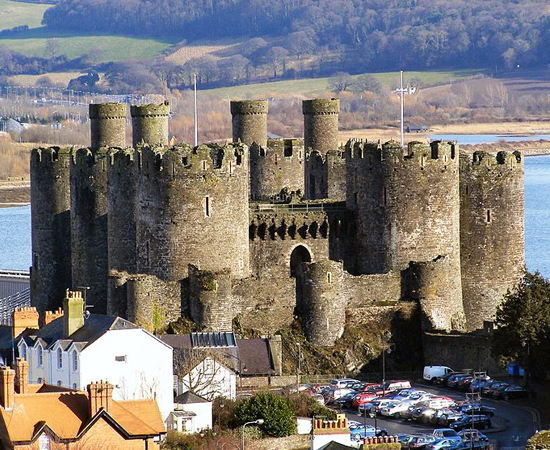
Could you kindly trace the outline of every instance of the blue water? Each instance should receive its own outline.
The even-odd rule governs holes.
[[[21,270],[28,270],[31,263],[31,229],[30,206],[0,208],[0,269]]]
[[[527,268],[532,271],[538,270],[545,277],[550,278],[550,156],[536,156],[525,158],[525,255]],[[31,263],[31,251],[30,206],[18,207],[0,208],[0,269],[9,269],[28,270]]]
[[[452,141],[456,141],[460,144],[472,144],[493,143],[501,141],[512,142],[527,141],[550,140],[550,135],[546,134],[534,135],[506,135],[482,134],[476,135],[448,134],[446,135],[432,135],[428,137],[433,140]]]

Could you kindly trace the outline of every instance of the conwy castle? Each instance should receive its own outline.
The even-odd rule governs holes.
[[[288,326],[298,317],[310,342],[329,347],[344,333],[347,314],[415,302],[420,307],[422,331],[433,336],[479,329],[494,318],[495,309],[504,294],[520,280],[524,268],[523,161],[521,153],[462,153],[455,142],[410,143],[405,150],[393,140],[384,144],[351,140],[343,147],[338,147],[338,99],[304,100],[304,139],[268,139],[267,126],[268,101],[231,101],[233,143],[168,147],[169,104],[131,106],[132,147],[126,147],[126,104],[90,104],[91,148],[40,148],[32,151],[31,170],[32,226],[32,303],[42,312],[59,306],[67,288],[87,288],[87,303],[94,313],[116,314],[153,329],[185,315],[205,330],[229,330],[234,323],[268,334]]]

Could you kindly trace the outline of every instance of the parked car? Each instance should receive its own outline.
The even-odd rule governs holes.
[[[431,435],[423,435],[419,436],[414,436],[409,442],[407,447],[409,450],[414,449],[414,450],[421,449],[425,448],[426,446],[431,444],[438,440],[438,439]]]
[[[488,417],[493,417],[496,411],[496,408],[489,407],[478,403],[471,404],[465,404],[460,407],[460,411],[467,415],[476,414],[481,415],[485,415]]]
[[[453,410],[448,408],[443,408],[445,409],[438,410],[435,415],[432,423],[435,423],[439,425],[443,425],[448,426],[452,423],[457,421],[463,418],[466,415],[460,411]]]
[[[459,374],[461,375],[455,374],[448,378],[447,382],[447,386],[452,388],[456,388],[457,387],[459,382],[461,379],[470,376],[467,374]]]
[[[375,394],[367,392],[359,392],[361,393],[356,393],[352,398],[351,403],[351,407],[355,409],[356,409],[361,405],[370,401],[377,398]]]
[[[354,379],[347,378],[344,378],[340,379],[333,379],[331,382],[331,387],[334,388],[347,388],[349,384],[353,384],[358,383],[358,380]]]
[[[389,380],[385,381],[382,385],[382,389],[387,392],[402,389],[410,389],[412,386],[409,380]]]
[[[481,429],[489,429],[491,426],[491,419],[486,416],[482,415],[468,415],[470,416],[465,416],[461,419],[455,422],[450,424],[451,428],[457,431],[470,428]]]
[[[350,430],[351,435],[352,439],[358,440],[359,439],[364,439],[368,437],[384,436],[388,436],[387,429],[378,427],[376,429],[372,426],[368,425],[367,426],[361,425]]]
[[[447,382],[450,377],[457,375],[467,375],[463,372],[453,372],[448,374],[437,377],[432,378],[433,383],[438,385],[447,386]]]
[[[465,442],[470,442],[470,440],[479,441],[483,441],[487,442],[489,441],[488,437],[476,429],[465,429],[460,431],[459,430],[458,434],[462,439]]]
[[[462,440],[444,439],[440,439],[425,446],[424,449],[435,450],[455,450],[464,449],[464,444]]]
[[[423,379],[427,381],[431,381],[435,378],[436,379],[445,375],[455,372],[450,368],[446,366],[425,366],[423,372]]]
[[[510,386],[510,384],[505,382],[499,381],[494,381],[496,382],[492,383],[485,388],[484,393],[485,395],[489,396],[493,396],[495,391],[500,389],[504,389],[505,387]]]
[[[352,392],[345,395],[344,396],[334,400],[332,403],[335,407],[340,408],[351,408],[352,400],[357,394],[354,392]]]
[[[500,399],[509,400],[513,398],[525,398],[529,396],[529,391],[523,387],[519,386],[512,385],[499,389],[492,392],[492,396],[496,399]]]

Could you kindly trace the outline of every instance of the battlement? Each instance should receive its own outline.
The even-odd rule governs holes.
[[[126,119],[126,112],[127,108],[125,103],[102,103],[100,104],[89,104],[89,116],[91,120],[100,119]]]
[[[159,104],[132,105],[130,109],[132,118],[145,117],[164,117],[168,118],[170,111],[169,101],[165,101]]]
[[[304,155],[304,143],[303,139],[282,139],[268,139],[267,144],[267,149],[259,146],[260,145],[254,145],[250,147],[251,156],[254,151],[257,156],[264,157],[275,155],[279,158],[294,158],[303,159]],[[273,162],[277,163],[277,159]]]
[[[230,101],[230,110],[232,115],[264,115],[268,114],[268,104],[267,100],[245,100],[241,101]]]
[[[512,169],[516,168],[523,169],[523,158],[521,152],[517,151],[512,153],[505,151],[501,151],[496,154],[492,154],[484,151],[476,151],[472,155],[464,154],[460,156],[468,163],[475,167],[489,167],[503,165]]]
[[[133,164],[135,160],[136,151],[132,148],[128,148],[124,149],[109,149],[108,153],[109,161],[110,166],[116,166],[122,169],[128,166]]]
[[[250,240],[260,239],[263,240],[282,240],[289,239],[293,240],[306,239],[327,239],[330,231],[329,222],[329,217],[323,212],[296,212],[292,213],[290,210],[284,214],[277,213],[269,214],[257,214],[252,220],[249,227],[249,236]]]
[[[307,100],[303,101],[302,107],[302,111],[304,115],[339,115],[340,105],[339,99],[335,98],[329,99],[319,99]]]
[[[102,147],[93,151],[89,148],[83,148],[73,149],[71,153],[72,158],[71,160],[73,165],[79,167],[90,167],[96,164],[100,161],[102,162],[102,169],[105,170],[106,168],[106,158],[110,151],[109,147]]]
[[[172,147],[158,146],[154,147],[148,146],[140,146],[138,154],[139,162],[138,167],[142,170],[161,172],[168,170],[172,175],[176,176],[176,170],[184,170],[188,173],[205,174],[209,172],[227,173],[231,176],[236,171],[246,171],[245,157],[246,157],[245,146],[241,144],[227,144],[223,145],[215,144],[209,144],[193,147],[183,144]]]
[[[31,154],[31,163],[40,163],[44,165],[54,165],[62,160],[66,160],[70,156],[72,149],[69,147],[64,147],[64,148],[53,146],[54,147],[32,149]]]

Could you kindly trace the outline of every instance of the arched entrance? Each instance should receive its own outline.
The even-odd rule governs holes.
[[[312,257],[310,252],[304,245],[299,245],[293,249],[290,258],[290,276],[295,278],[295,288],[296,300],[295,315],[301,315],[303,307],[303,291],[302,272],[303,270],[302,263],[312,261]]]

